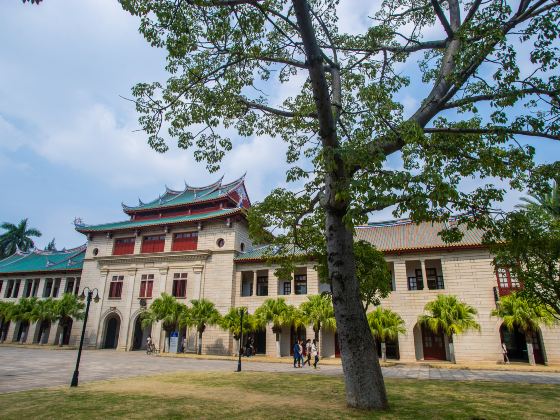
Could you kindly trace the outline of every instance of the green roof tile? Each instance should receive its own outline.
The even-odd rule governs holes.
[[[133,212],[151,210],[192,204],[209,201],[228,196],[228,194],[243,185],[245,174],[242,177],[232,182],[226,184],[222,184],[222,178],[213,184],[203,187],[193,187],[186,184],[184,190],[173,190],[167,187],[165,188],[165,192],[157,198],[145,203],[140,200],[138,206],[130,206],[121,204],[125,212]]]
[[[76,230],[83,233],[94,232],[101,232],[108,231],[132,229],[136,228],[166,225],[188,222],[194,222],[219,217],[223,217],[241,212],[243,212],[243,208],[237,207],[239,208],[227,208],[200,214],[188,215],[155,219],[147,220],[130,220],[118,222],[96,225],[76,225]]]
[[[17,273],[21,273],[78,270],[82,270],[84,256],[85,254],[86,244],[77,248],[61,251],[43,251],[35,250],[28,253],[19,252],[7,258],[0,261],[0,274]]]

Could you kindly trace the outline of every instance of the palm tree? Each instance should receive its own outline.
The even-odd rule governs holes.
[[[223,329],[230,332],[236,342],[237,346],[235,355],[237,355],[240,349],[241,329],[241,317],[240,313],[242,309],[245,311],[243,318],[243,333],[249,333],[261,330],[264,326],[258,322],[258,320],[255,316],[248,313],[246,307],[237,308],[233,307],[223,316],[219,319],[219,326]]]
[[[378,306],[375,310],[367,314],[368,323],[370,327],[373,336],[375,340],[380,342],[381,346],[381,353],[383,362],[387,360],[386,353],[386,340],[393,340],[397,339],[399,334],[406,334],[405,322],[397,313],[389,309],[385,309]]]
[[[203,298],[199,300],[191,300],[192,306],[182,313],[179,324],[182,327],[186,326],[191,327],[195,327],[198,333],[198,347],[197,354],[201,355],[202,347],[202,336],[207,326],[212,326],[218,324],[220,319],[220,314],[211,301]]]
[[[162,327],[166,334],[167,349],[169,346],[168,341],[171,333],[178,330],[179,322],[182,315],[187,309],[186,305],[178,302],[176,298],[166,293],[162,293],[161,296],[155,299],[150,306],[142,315],[142,329],[150,326],[159,321],[162,321]]]
[[[291,305],[287,304],[284,298],[279,298],[275,299],[267,299],[255,312],[255,316],[264,324],[272,323],[272,330],[276,337],[277,358],[281,356],[280,347],[280,335],[282,332],[283,327],[290,326],[296,320],[295,313],[295,308]]]
[[[8,331],[9,322],[12,320],[12,316],[14,311],[15,303],[11,302],[0,301],[0,343],[4,342],[5,337]]]
[[[491,315],[502,319],[505,327],[511,332],[518,328],[525,334],[526,345],[530,364],[534,366],[535,362],[533,348],[532,333],[538,331],[539,325],[551,326],[556,323],[555,319],[547,309],[543,305],[537,304],[532,304],[517,293],[513,293],[509,295],[502,297],[498,303],[497,308],[492,311]]]
[[[475,321],[475,316],[478,312],[475,308],[458,300],[457,296],[447,295],[438,295],[436,299],[426,304],[424,310],[429,314],[420,315],[418,319],[419,324],[424,325],[436,334],[442,332],[449,338],[449,353],[451,362],[456,363],[453,344],[453,334],[461,334],[472,329],[480,331],[480,325]]]
[[[56,320],[55,305],[55,301],[49,297],[48,299],[42,300],[37,301],[37,302],[33,309],[30,317],[30,321],[39,323],[41,334],[38,338],[39,344],[43,344],[47,325],[52,324],[52,322]]]
[[[529,194],[529,197],[522,197],[520,200],[524,203],[515,206],[521,208],[527,210],[533,208],[540,208],[556,219],[560,219],[560,179],[554,179],[552,183],[550,192],[542,194]]]
[[[58,323],[60,330],[60,334],[58,344],[61,348],[63,346],[64,336],[64,332],[66,328],[70,328],[73,319],[78,320],[83,320],[85,314],[84,310],[85,304],[79,300],[77,296],[71,293],[66,293],[59,299],[54,301],[53,308],[54,318]]]
[[[0,255],[9,256],[15,253],[17,249],[26,252],[34,247],[34,241],[29,237],[39,237],[42,235],[40,231],[34,228],[28,228],[28,220],[27,218],[20,221],[20,222],[17,226],[11,223],[5,222],[0,226],[2,229],[6,230],[0,237]]]
[[[304,302],[299,306],[306,324],[312,325],[315,335],[315,340],[319,342],[319,335],[321,328],[332,330],[336,330],[336,322],[334,314],[334,310],[331,296],[327,294],[320,295],[316,295],[308,296],[308,301]]]
[[[32,317],[32,314],[37,303],[37,299],[35,296],[30,298],[21,298],[12,308],[11,314],[10,316],[11,320],[20,322],[20,328],[22,323],[28,324],[26,330],[21,334],[20,339],[20,344],[23,344],[26,340],[30,321]]]

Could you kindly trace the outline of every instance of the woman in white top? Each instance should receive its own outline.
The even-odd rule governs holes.
[[[319,353],[317,343],[315,339],[314,339],[311,346],[311,353],[314,358],[314,363],[313,365],[316,370],[317,366],[317,365],[319,361]]]

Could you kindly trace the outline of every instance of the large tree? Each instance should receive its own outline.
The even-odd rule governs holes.
[[[167,49],[168,82],[141,83],[132,88],[142,128],[147,132],[149,145],[162,153],[168,149],[162,127],[184,148],[193,148],[196,159],[207,161],[209,170],[217,170],[222,157],[232,148],[232,130],[243,136],[266,135],[282,138],[287,144],[288,180],[299,183],[298,192],[276,188],[250,219],[269,231],[277,228],[275,252],[288,254],[302,248],[319,255],[326,254],[343,362],[348,405],[363,408],[386,408],[387,400],[379,364],[360,298],[353,252],[353,225],[367,221],[369,213],[394,206],[394,216],[407,213],[415,220],[447,220],[451,212],[466,213],[459,221],[483,225],[495,200],[502,200],[506,187],[493,182],[493,178],[510,179],[510,186],[521,189],[526,181],[538,188],[538,179],[555,171],[551,166],[534,167],[533,148],[515,142],[517,135],[560,140],[559,95],[560,80],[555,73],[559,58],[555,43],[559,35],[560,6],[557,0],[521,0],[513,3],[500,0],[384,0],[363,33],[342,33],[337,14],[343,5],[351,15],[354,1],[322,0],[120,0],[125,9],[141,18],[140,31],[152,46]],[[402,101],[407,86],[419,105],[405,113]],[[460,182],[466,177],[492,180],[469,189]],[[459,228],[451,225],[442,235],[447,240],[459,239]],[[259,228],[251,227],[252,234],[258,238]],[[278,88],[287,81],[288,89]]]
[[[18,225],[6,222],[2,223],[0,227],[5,230],[0,236],[0,258],[14,254],[18,249],[22,251],[26,252],[35,247],[34,242],[31,237],[39,237],[42,235],[40,231],[34,228],[30,228],[28,225],[28,218],[21,220]]]

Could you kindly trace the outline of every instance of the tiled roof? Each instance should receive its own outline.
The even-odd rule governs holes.
[[[229,208],[217,210],[205,213],[197,214],[146,220],[129,220],[118,222],[96,225],[76,225],[76,230],[83,233],[94,232],[101,232],[119,230],[133,229],[143,227],[161,226],[187,222],[195,222],[213,218],[223,217],[239,213],[244,211],[244,208]]]
[[[226,184],[222,184],[223,177],[213,184],[203,187],[193,187],[186,184],[184,190],[175,190],[165,187],[165,192],[155,199],[145,203],[140,200],[138,206],[130,206],[122,204],[123,210],[128,213],[140,211],[151,210],[180,206],[197,203],[205,202],[228,196],[232,192],[242,189],[243,193],[238,195],[244,196],[243,198],[247,199],[245,189],[243,185],[245,177],[245,174],[241,178]]]
[[[78,270],[82,270],[84,255],[85,255],[86,245],[68,250],[58,251],[42,251],[36,250],[26,253],[19,251],[7,258],[0,261],[0,274],[39,272]]]
[[[234,260],[237,262],[249,262],[263,260],[268,257],[273,256],[276,252],[274,246],[270,245],[263,245],[246,252],[241,253],[236,256]],[[294,256],[303,256],[306,254],[301,250],[296,250]]]
[[[418,224],[406,219],[387,222],[375,223],[371,223],[365,226],[360,226],[356,228],[356,239],[370,242],[378,249],[385,252],[391,252],[440,248],[449,248],[481,246],[484,231],[480,229],[475,229],[467,230],[465,225],[457,226],[464,235],[461,241],[454,243],[445,243],[438,234],[441,231],[446,227],[443,223],[422,223]]]

